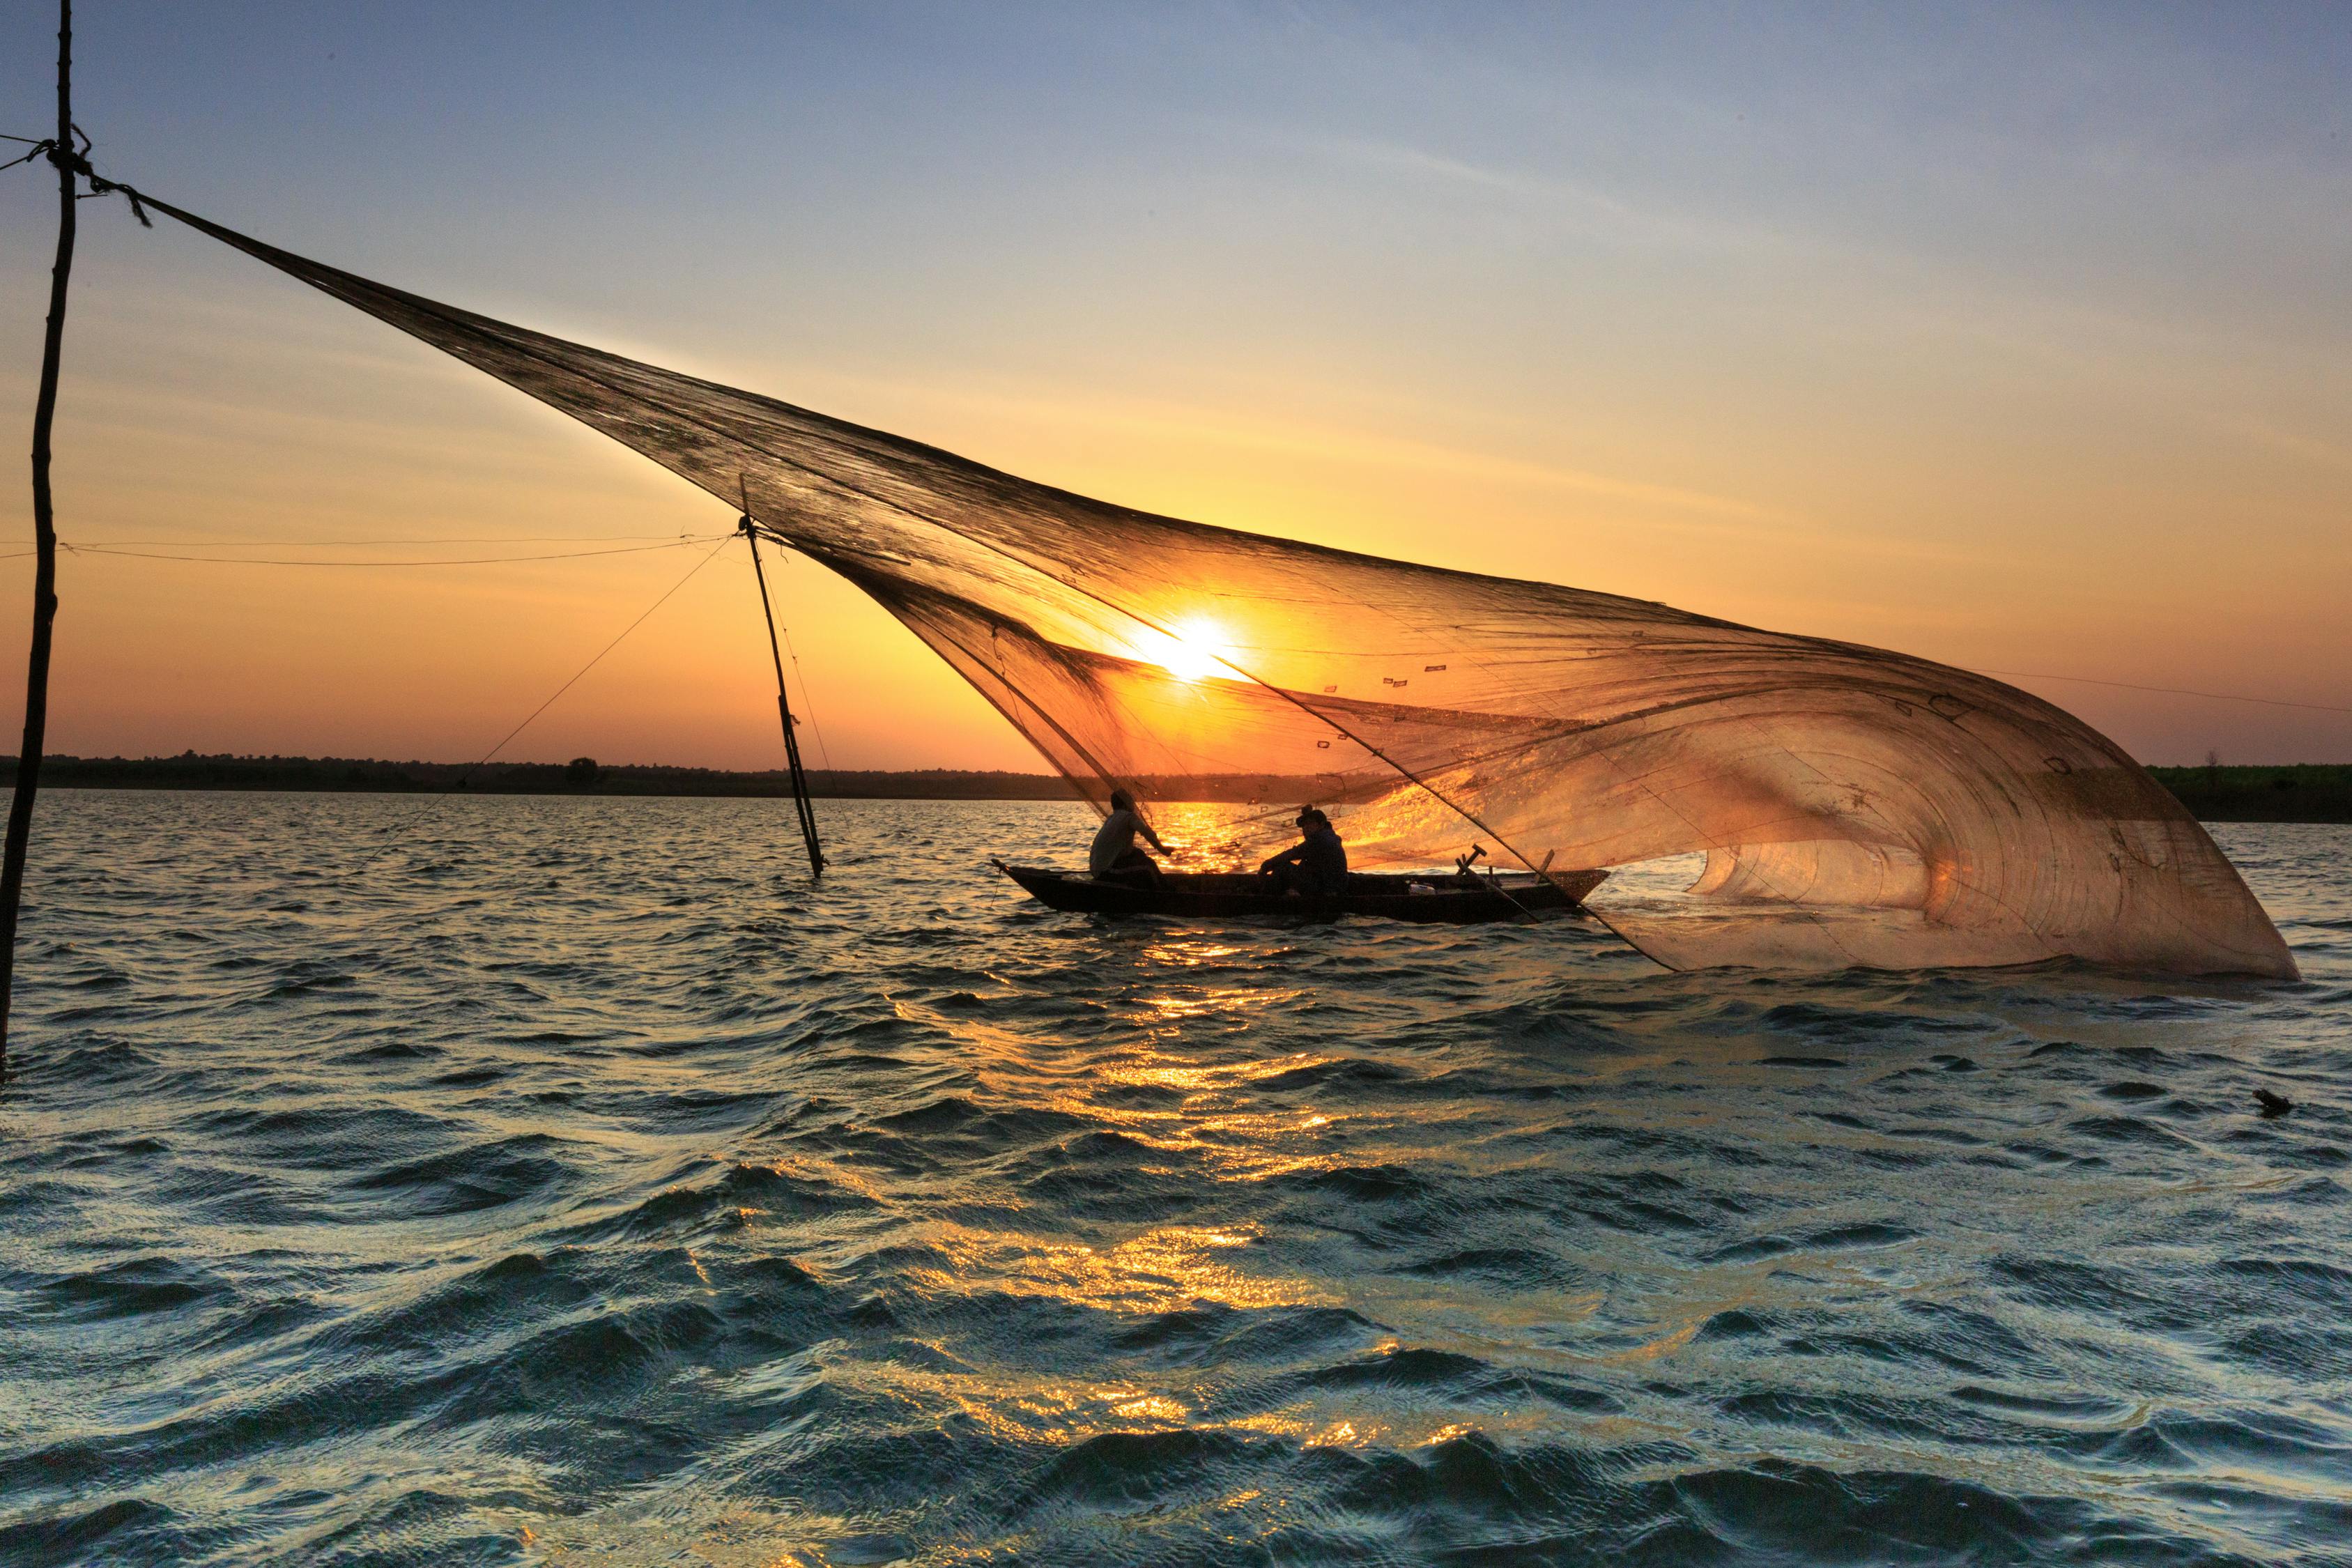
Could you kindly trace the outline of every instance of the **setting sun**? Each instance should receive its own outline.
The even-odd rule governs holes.
[[[1139,641],[1139,658],[1158,665],[1180,680],[1192,683],[1208,678],[1242,679],[1242,672],[1233,666],[1234,649],[1227,644],[1225,629],[1206,619],[1192,618],[1175,623],[1170,631],[1148,630]]]

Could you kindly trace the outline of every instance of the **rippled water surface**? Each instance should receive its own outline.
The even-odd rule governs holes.
[[[415,1563],[2352,1562],[2352,828],[2249,826],[2218,831],[2296,948],[2305,983],[2161,985],[2081,970],[1829,978],[1663,973],[1592,927],[1196,926],[1054,915],[987,871],[988,855],[1070,858],[1090,820],[1063,805],[827,803],[837,870],[814,892],[775,802],[60,794],[44,798],[14,1083],[0,1108],[0,1562]],[[2284,1119],[2255,1114],[2258,1085],[2298,1102]]]

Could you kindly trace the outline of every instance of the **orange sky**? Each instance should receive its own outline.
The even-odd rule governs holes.
[[[834,116],[875,126],[854,190],[784,161],[807,142],[719,84],[668,112],[708,119],[728,163],[686,192],[616,171],[583,177],[559,142],[619,133],[634,101],[584,97],[542,143],[521,139],[495,205],[414,174],[452,127],[417,104],[329,98],[325,151],[271,144],[268,72],[320,40],[265,31],[255,83],[173,76],[173,104],[226,117],[208,130],[240,158],[192,156],[131,65],[142,13],[91,43],[91,115],[119,128],[100,162],[219,220],[394,284],[926,440],[1029,477],[1144,509],[1412,559],[1628,594],[1757,625],[1864,641],[1959,664],[2352,707],[2352,358],[2347,357],[2345,153],[2245,130],[2264,78],[2193,37],[2074,37],[2086,79],[2138,71],[2093,129],[2002,136],[1995,110],[1921,112],[1875,159],[1842,149],[1897,112],[1725,58],[1686,79],[1488,37],[1407,37],[1350,21],[1315,49],[1352,48],[1349,89],[1244,113],[1216,64],[1132,54],[1067,18],[1027,24],[1100,57],[1093,88],[999,97],[928,128],[852,26],[820,48]],[[58,451],[61,531],[70,542],[352,541],[712,534],[728,510],[549,411],[175,225],[141,233],[115,204],[86,204]],[[50,745],[79,754],[236,751],[471,760],[694,564],[698,550],[529,564],[360,571],[67,557]],[[777,761],[772,689],[748,564],[732,544],[505,754],[764,767]],[[1033,752],[911,638],[844,584],[799,562],[776,577],[829,760],[845,766],[1040,766]],[[2352,715],[2023,679],[2151,761],[2352,761]],[[37,179],[0,187],[0,405],[29,408],[50,220]],[[342,37],[338,68],[390,71],[405,44]],[[2004,85],[2018,117],[2073,87],[2060,68]],[[564,549],[520,543],[341,551],[384,558]],[[0,624],[17,625],[29,563],[0,561]],[[1573,123],[1596,91],[1654,133]],[[30,72],[9,67],[10,125],[38,123]],[[0,486],[0,529],[29,535],[23,484]],[[926,83],[965,90],[945,43]],[[694,38],[647,70],[689,72]],[[591,65],[629,41],[582,43]]]

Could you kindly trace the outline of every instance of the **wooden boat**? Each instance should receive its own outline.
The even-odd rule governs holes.
[[[1349,914],[1425,923],[1466,924],[1506,921],[1579,910],[1583,898],[1607,878],[1606,870],[1579,869],[1548,874],[1349,874],[1346,893],[1337,898],[1311,900],[1277,891],[1271,879],[1253,873],[1165,873],[1154,882],[1096,878],[1086,872],[1008,865],[1001,859],[992,864],[1031,895],[1055,910],[1109,915],[1155,914],[1213,919],[1266,915],[1328,920]]]

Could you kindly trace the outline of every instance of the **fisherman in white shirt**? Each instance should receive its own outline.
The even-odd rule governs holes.
[[[1156,880],[1161,873],[1156,861],[1134,843],[1139,833],[1161,855],[1171,853],[1138,814],[1131,795],[1123,788],[1115,788],[1109,796],[1111,810],[1094,839],[1089,853],[1089,873],[1097,879],[1111,878],[1126,880]]]

